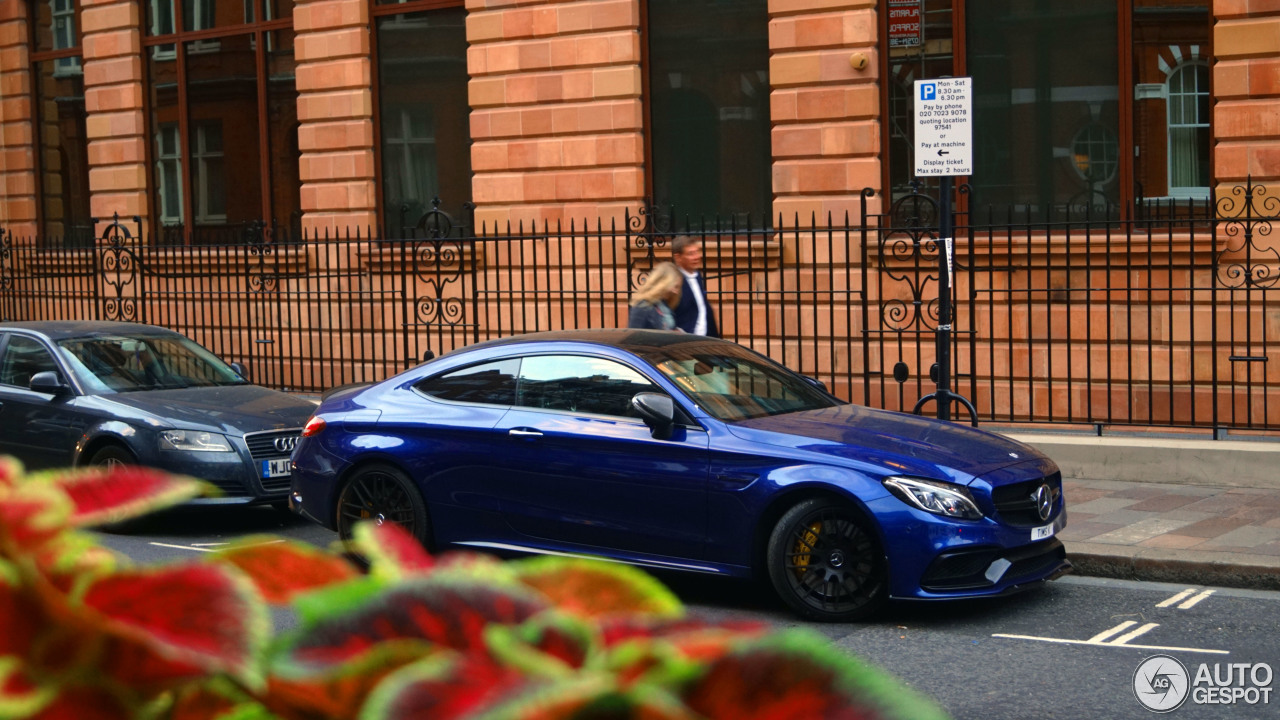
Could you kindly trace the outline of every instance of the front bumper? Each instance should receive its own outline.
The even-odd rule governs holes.
[[[938,516],[908,507],[894,496],[870,502],[872,512],[881,520],[890,572],[890,596],[901,599],[953,599],[1004,595],[1060,576],[1071,569],[1064,547],[1057,536],[1066,527],[1067,515],[1061,501],[1044,525],[1053,529],[1049,537],[1033,539],[1032,528],[1007,526],[989,517],[976,521],[959,521]]]

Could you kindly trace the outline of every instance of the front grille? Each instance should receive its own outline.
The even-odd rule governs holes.
[[[245,440],[252,458],[256,460],[265,459],[287,457],[291,454],[292,448],[300,437],[302,431],[301,427],[283,430],[246,434]],[[277,449],[276,444],[277,439],[288,439],[292,441],[289,445],[287,450],[283,451]]]
[[[1016,527],[1032,527],[1047,524],[1047,520],[1040,518],[1034,494],[1042,484],[1049,484],[1053,500],[1053,511],[1050,516],[1051,519],[1058,510],[1061,501],[1062,485],[1060,471],[1043,478],[997,487],[992,490],[992,498],[997,517],[1005,524]]]

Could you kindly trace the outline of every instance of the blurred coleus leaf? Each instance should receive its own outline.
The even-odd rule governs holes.
[[[353,550],[367,560],[371,576],[387,579],[399,579],[410,575],[428,572],[435,566],[434,560],[413,535],[395,523],[362,522],[355,526],[351,543]]]
[[[559,612],[550,611],[542,613],[519,625],[493,625],[486,628],[485,639],[491,655],[504,664],[532,676],[559,678],[571,676],[577,670],[588,667],[602,666],[602,646],[597,629],[585,620]]]
[[[303,626],[286,640],[276,660],[281,666],[304,672],[314,672],[352,660],[382,642],[404,639],[424,640],[437,646],[467,653],[487,653],[483,631],[491,624],[513,625],[521,623],[549,607],[544,599],[531,591],[512,585],[496,585],[466,578],[449,577],[433,574],[384,588],[376,594],[363,589],[352,594],[352,606],[320,616],[304,617]],[[336,597],[334,590],[321,591],[327,597]]]
[[[677,618],[683,613],[682,605],[673,593],[651,576],[632,566],[585,559],[557,557],[540,557],[508,563],[518,581],[538,591],[559,609],[585,617],[598,617],[623,614],[639,614],[662,618]]]
[[[266,692],[262,696],[262,703],[285,718],[330,718],[344,720],[355,718],[370,692],[389,674],[402,667],[443,651],[437,646],[422,640],[390,640],[376,644],[368,650],[343,663],[327,666],[318,670],[286,663],[271,666]]]
[[[787,631],[745,642],[706,666],[698,677],[684,685],[680,695],[690,709],[704,717],[744,720],[805,720],[816,717],[844,720],[879,718],[886,720],[944,720],[946,715],[931,702],[906,688],[890,675],[835,650],[823,638],[804,631]]]
[[[490,662],[483,658],[452,652],[438,655],[402,668],[391,675],[373,691],[359,716],[359,720],[407,720],[411,718],[430,718],[434,720],[450,720],[463,717],[472,717],[480,710],[495,705],[539,685],[539,680],[529,678],[514,669]]]
[[[270,627],[266,608],[250,581],[235,569],[207,563],[190,563],[153,569],[127,570],[90,581],[78,592],[76,600],[90,611],[108,635],[145,646],[155,655],[152,659],[193,666],[208,674],[226,673],[253,688],[262,684],[261,655]]]
[[[55,487],[72,502],[72,511],[68,520],[71,527],[85,527],[118,522],[138,517],[186,501],[199,495],[209,486],[197,480],[174,475],[146,467],[121,465],[110,468],[88,468],[69,471],[55,471],[32,474],[23,481],[23,485],[49,484]]]
[[[253,581],[266,601],[275,604],[285,603],[302,593],[348,581],[359,576],[359,571],[344,559],[307,544],[265,536],[252,536],[220,551],[213,556],[214,560],[235,566]]]

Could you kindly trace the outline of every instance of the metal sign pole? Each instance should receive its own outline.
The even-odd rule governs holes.
[[[940,177],[938,254],[939,270],[939,281],[938,321],[936,329],[936,355],[938,366],[936,393],[937,401],[937,417],[942,420],[950,420],[951,395],[950,390],[950,360],[952,321],[951,272],[954,230],[951,203],[953,179],[950,175]]]

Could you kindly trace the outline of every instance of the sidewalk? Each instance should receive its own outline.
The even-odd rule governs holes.
[[[1280,492],[1270,489],[1102,480],[1068,479],[1063,482],[1068,510],[1068,525],[1060,535],[1077,574],[1156,581],[1280,590]]]

